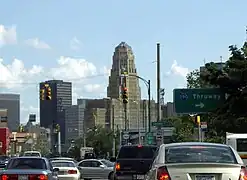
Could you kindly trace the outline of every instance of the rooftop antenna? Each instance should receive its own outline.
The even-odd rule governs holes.
[[[205,67],[206,61],[205,57],[203,61],[204,65]]]

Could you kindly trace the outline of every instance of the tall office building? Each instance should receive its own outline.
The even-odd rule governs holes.
[[[0,94],[0,109],[6,109],[7,111],[7,124],[10,131],[14,131],[18,130],[20,123],[20,95],[18,94]]]
[[[52,99],[50,100],[40,100],[40,125],[43,127],[47,128],[51,128],[52,126],[53,125],[58,124],[60,125],[61,135],[61,142],[65,144],[65,132],[66,134],[65,127],[65,110],[66,108],[71,106],[72,104],[72,83],[70,82],[65,82],[61,80],[48,80],[50,81],[42,82],[40,84],[40,89],[44,88],[45,84],[48,84],[51,88],[52,95]]]
[[[127,105],[127,129],[132,128],[137,128],[138,120],[138,116],[140,109],[140,105],[141,93],[139,85],[139,80],[136,76],[137,74],[137,70],[135,64],[135,58],[131,47],[125,42],[121,42],[115,49],[113,56],[113,60],[111,72],[109,79],[109,84],[107,88],[107,94],[108,98],[113,99],[114,107],[114,116],[120,118],[114,118],[115,122],[121,129],[125,128],[123,105],[118,99],[120,98],[121,94],[121,73],[125,72],[129,75],[126,79],[126,84],[128,91],[129,102]]]

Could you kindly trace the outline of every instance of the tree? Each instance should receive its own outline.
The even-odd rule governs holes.
[[[211,122],[214,127],[217,134],[225,137],[225,132],[242,133],[247,132],[246,128],[247,124],[247,113],[246,109],[247,105],[247,43],[244,43],[243,47],[240,49],[233,45],[229,46],[230,54],[231,52],[230,58],[226,62],[224,68],[218,68],[214,62],[208,63],[205,66],[206,70],[201,76],[202,80],[213,86],[218,87],[228,96],[223,106],[211,113]]]
[[[186,77],[187,81],[187,88],[201,88],[202,86],[202,79],[200,77],[200,71],[197,69],[194,70],[188,73]]]
[[[193,120],[188,116],[182,116],[184,117],[179,117],[169,118],[165,120],[170,123],[175,128],[173,137],[172,137],[175,142],[180,142],[193,141],[194,127],[195,125]]]

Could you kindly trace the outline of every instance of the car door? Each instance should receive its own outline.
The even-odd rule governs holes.
[[[105,169],[99,166],[103,164],[99,161],[95,160],[91,160],[91,166],[92,164],[91,172],[94,178],[102,178],[100,179],[104,178],[104,173]]]
[[[91,162],[91,161],[86,160],[81,162],[78,164],[80,171],[82,179],[83,178],[93,178],[89,175],[93,174],[89,171],[91,171],[91,165],[92,167]]]

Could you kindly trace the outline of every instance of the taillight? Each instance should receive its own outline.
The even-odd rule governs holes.
[[[239,175],[239,180],[247,180],[247,171],[245,167],[241,167],[240,176]]]
[[[164,166],[160,167],[159,167],[157,171],[157,180],[170,180],[171,179],[166,167]]]
[[[4,174],[2,175],[1,176],[1,180],[18,180],[18,175],[12,174],[7,174],[9,175]]]
[[[115,166],[116,171],[119,171],[120,169],[120,163],[116,163]]]
[[[77,171],[75,170],[68,170],[68,174],[77,174]]]
[[[32,174],[34,175],[29,175],[29,180],[48,180],[48,176],[43,174]]]

